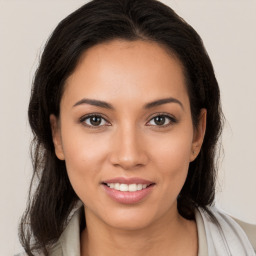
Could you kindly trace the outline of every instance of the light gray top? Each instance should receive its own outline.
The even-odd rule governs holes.
[[[209,207],[209,209],[213,214],[219,224],[219,225],[212,221],[206,212],[200,208],[196,209],[195,216],[198,233],[199,249],[198,256],[251,256],[255,256],[256,246],[256,225],[247,224],[238,220],[235,220],[220,210],[215,207]],[[83,207],[79,207],[73,214],[67,226],[57,242],[51,250],[49,256],[80,256],[80,223]],[[21,256],[27,254],[18,254]]]

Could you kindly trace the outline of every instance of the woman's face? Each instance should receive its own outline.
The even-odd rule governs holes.
[[[168,217],[173,216],[178,217],[176,199],[186,179],[190,162],[194,160],[200,149],[204,134],[206,112],[202,111],[198,129],[194,129],[191,118],[190,105],[181,64],[178,60],[167,53],[164,48],[155,43],[143,41],[129,41],[116,40],[94,46],[85,52],[75,70],[67,80],[60,106],[60,120],[51,115],[51,121],[56,154],[59,159],[65,160],[69,179],[75,191],[85,206],[86,220],[124,229],[130,230],[143,228],[158,223]]]

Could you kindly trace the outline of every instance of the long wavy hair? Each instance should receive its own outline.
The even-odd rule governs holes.
[[[189,95],[193,124],[196,128],[201,108],[205,108],[207,112],[207,126],[204,141],[198,157],[190,164],[187,179],[177,199],[179,212],[184,218],[194,219],[194,211],[196,207],[201,207],[207,211],[207,207],[213,203],[215,197],[216,163],[217,142],[222,130],[222,113],[220,103],[220,96],[218,84],[214,72],[213,67],[200,37],[194,29],[180,17],[169,7],[155,0],[117,0],[113,1],[99,0],[93,0],[71,14],[59,23],[47,42],[34,78],[28,112],[29,121],[34,137],[31,150],[33,165],[33,175],[30,186],[27,207],[22,217],[19,229],[20,241],[28,255],[33,255],[34,251],[39,250],[48,256],[48,247],[55,243],[60,236],[67,224],[68,217],[79,199],[72,187],[68,178],[65,163],[56,157],[53,143],[49,118],[50,114],[59,117],[61,99],[65,82],[75,69],[83,53],[92,46],[115,39],[121,39],[130,41],[139,40],[145,40],[158,43],[166,48],[179,59],[183,66],[187,89]]]

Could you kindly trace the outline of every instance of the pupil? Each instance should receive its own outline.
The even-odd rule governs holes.
[[[96,116],[92,117],[91,118],[91,123],[94,125],[99,125],[101,121],[101,118]]]
[[[165,117],[163,116],[158,116],[154,118],[156,119],[155,120],[156,124],[161,125],[163,125],[165,122]]]

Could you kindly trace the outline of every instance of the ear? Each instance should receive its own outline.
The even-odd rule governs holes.
[[[56,116],[52,114],[50,116],[50,120],[52,135],[52,137],[55,149],[55,153],[58,159],[63,160],[65,159],[63,150],[62,143],[61,135],[59,122]]]
[[[201,145],[202,146],[205,134],[206,128],[207,110],[203,108],[200,112],[199,121],[197,126],[194,130],[193,143],[192,141],[191,155],[190,160],[191,162],[195,160],[199,153],[201,149]]]

